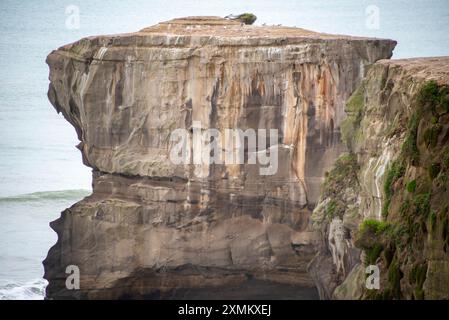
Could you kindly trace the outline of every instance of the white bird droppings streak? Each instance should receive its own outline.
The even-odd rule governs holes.
[[[389,149],[384,149],[384,151],[379,159],[376,164],[377,168],[376,172],[375,173],[374,179],[376,190],[376,196],[379,202],[378,204],[377,213],[377,217],[380,221],[381,220],[382,216],[382,197],[380,185],[380,181],[383,177],[385,173],[386,168],[390,162],[391,157],[391,153]]]
[[[98,60],[102,60],[104,56],[108,49],[109,48],[102,46],[104,47],[102,47],[98,50],[94,56],[94,59]]]

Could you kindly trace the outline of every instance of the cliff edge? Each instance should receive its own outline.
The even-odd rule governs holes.
[[[382,60],[371,66],[366,77],[347,103],[346,110],[348,116],[342,124],[342,137],[350,152],[341,156],[327,175],[318,204],[313,213],[313,224],[321,233],[321,248],[309,268],[323,299],[449,299],[449,57],[397,60]],[[370,266],[377,266],[379,270],[379,288],[366,289],[366,269]]]

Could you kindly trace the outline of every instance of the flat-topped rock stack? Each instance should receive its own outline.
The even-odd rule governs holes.
[[[50,250],[44,264],[48,298],[184,298],[204,296],[221,297],[227,289],[238,288],[230,296],[241,298],[259,297],[257,288],[270,288],[263,297],[281,298],[285,289],[300,293],[302,289],[315,287],[305,268],[314,255],[314,233],[308,230],[310,214],[316,203],[325,172],[345,148],[340,141],[340,125],[345,116],[344,106],[347,99],[360,83],[368,66],[378,60],[391,57],[396,41],[323,34],[297,28],[252,26],[216,17],[190,17],[164,22],[131,34],[89,37],[51,52],[47,59],[50,69],[49,100],[77,130],[84,163],[93,169],[93,194],[66,210],[51,226],[58,233],[58,241]],[[276,152],[278,163],[272,175],[260,175],[262,164],[176,164],[169,158],[175,143],[169,138],[175,129],[194,130],[197,123],[204,129],[278,130],[278,139],[261,151]],[[65,285],[67,265],[77,265],[80,270],[80,290],[67,290]],[[248,148],[246,156],[256,151]]]

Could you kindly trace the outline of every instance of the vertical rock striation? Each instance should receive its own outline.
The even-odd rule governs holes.
[[[322,34],[296,28],[249,26],[215,17],[191,17],[168,21],[132,34],[86,38],[52,52],[47,59],[50,69],[49,99],[54,106],[76,128],[84,163],[93,169],[93,194],[64,211],[50,226],[58,233],[58,241],[50,250],[44,264],[48,298],[188,298],[211,294],[220,298],[227,288],[244,288],[247,284],[313,287],[312,281],[306,272],[306,264],[313,257],[312,233],[307,230],[311,209],[315,205],[325,170],[344,149],[340,141],[339,128],[345,116],[344,107],[345,101],[361,81],[366,66],[382,58],[390,58],[395,41]],[[278,139],[266,149],[279,155],[278,169],[274,175],[259,175],[261,164],[173,164],[168,156],[175,146],[169,135],[178,127],[193,131],[199,122],[202,128],[228,129],[278,129]],[[79,265],[81,276],[80,290],[70,291],[65,289],[66,265]],[[275,288],[266,297],[277,297]],[[244,291],[234,296],[244,298]],[[257,151],[247,149],[247,155]]]

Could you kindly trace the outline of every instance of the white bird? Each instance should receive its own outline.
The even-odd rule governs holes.
[[[239,17],[236,15],[231,14],[224,17],[226,19],[236,19]]]

